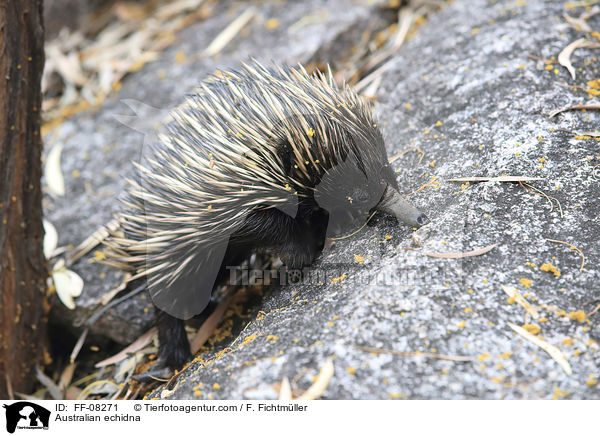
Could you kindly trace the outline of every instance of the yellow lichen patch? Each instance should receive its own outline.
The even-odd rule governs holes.
[[[547,263],[545,263],[541,265],[540,270],[546,272],[552,272],[556,277],[560,277],[561,273],[558,270],[554,265]]]
[[[525,278],[521,278],[519,281],[521,284],[527,288],[529,288],[531,286],[532,282],[530,279]]]
[[[314,136],[315,132],[316,131],[312,128],[311,128],[306,131],[306,134],[310,137]]]
[[[477,357],[477,360],[481,362],[489,358],[490,357],[490,353],[486,353],[488,352],[482,354]]]
[[[511,352],[507,352],[503,353],[497,356],[500,358],[505,359],[511,357],[513,353]]]
[[[395,393],[390,393],[389,396],[390,399],[406,399],[408,398],[406,394],[401,393],[397,392],[393,392]]]
[[[525,330],[534,335],[538,334],[541,330],[541,329],[538,325],[532,324],[525,324],[521,327]]]
[[[526,265],[531,267],[533,268],[537,268],[537,265],[534,263],[530,262],[526,262]]]
[[[331,280],[331,284],[334,284],[341,281],[345,280],[345,279],[347,276],[345,272],[342,276],[334,278]]]
[[[568,392],[560,390],[561,389],[556,388],[554,391],[554,395],[552,399],[555,400],[559,399],[559,398],[568,396],[569,394]]]
[[[586,382],[586,385],[590,386],[594,386],[599,382],[596,380],[596,376],[594,373],[590,373],[592,374],[589,374],[588,379]]]
[[[268,30],[270,30],[274,29],[280,26],[280,22],[278,19],[272,18],[266,21],[265,26]]]
[[[574,139],[580,140],[584,140],[591,139],[591,136],[585,135],[576,135],[575,134]]]
[[[220,385],[218,383],[214,383],[213,385],[213,389],[215,390],[219,390],[220,389]]]
[[[363,264],[363,263],[365,259],[363,256],[357,254],[355,255],[354,256],[355,261],[359,263],[359,264]]]
[[[600,95],[600,90],[596,89],[588,88],[584,90],[591,96],[596,96]]]
[[[347,372],[351,375],[355,375],[356,373],[356,369],[352,366],[348,366],[346,369]]]
[[[463,310],[467,313],[471,313],[472,311],[472,309],[468,307]]]
[[[277,341],[279,339],[278,336],[272,335],[268,335],[266,339],[267,341],[271,340],[273,341]]]
[[[503,383],[505,379],[505,377],[503,376],[499,377],[492,377],[492,379],[491,380],[496,383]]]
[[[177,51],[175,54],[175,61],[177,64],[181,64],[185,62],[186,58],[186,54],[181,51]]]
[[[580,322],[584,322],[586,318],[586,315],[584,311],[580,310],[579,311],[571,312],[568,315],[569,319],[574,320]]]
[[[247,336],[244,340],[240,345],[240,347],[246,345],[251,342],[257,338],[257,334],[255,334]]]
[[[465,320],[463,320],[457,324],[456,323],[456,327],[460,328],[464,328],[466,325],[466,324]]]

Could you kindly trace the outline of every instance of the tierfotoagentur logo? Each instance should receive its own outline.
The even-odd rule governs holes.
[[[16,429],[24,429],[28,430],[41,429],[48,430],[49,422],[51,412],[43,407],[31,402],[21,401],[8,405],[2,405],[5,409],[6,423],[6,428],[9,433],[14,433]]]

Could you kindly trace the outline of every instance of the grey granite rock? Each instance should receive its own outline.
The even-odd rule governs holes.
[[[600,142],[595,139],[576,139],[574,133],[598,129],[598,112],[568,112],[551,119],[547,115],[556,108],[589,101],[586,93],[559,86],[560,82],[578,86],[598,77],[597,51],[579,50],[572,56],[579,76],[575,82],[556,62],[549,71],[544,63],[528,55],[549,59],[582,34],[565,26],[562,2],[459,0],[429,21],[414,39],[400,49],[383,77],[377,108],[391,155],[409,147],[419,147],[425,154],[420,162],[417,153],[407,153],[396,162],[399,180],[407,193],[434,181],[411,197],[432,219],[432,223],[415,232],[382,217],[353,237],[339,242],[319,259],[314,268],[326,270],[337,264],[323,284],[311,283],[285,286],[265,296],[241,334],[204,354],[182,373],[171,393],[160,387],[149,397],[180,398],[276,398],[278,385],[284,377],[295,380],[294,389],[305,390],[328,357],[333,359],[335,372],[323,397],[335,399],[600,398],[596,380],[599,375],[598,313],[578,322],[578,311],[590,312],[598,302],[600,242],[599,213],[600,185],[592,170],[600,161]],[[558,199],[562,212],[555,201],[531,193],[516,183],[448,183],[447,178],[471,176],[499,176],[504,174],[544,177],[531,185]],[[571,365],[570,376],[546,352],[515,334],[508,324],[539,326],[539,337],[558,348]],[[460,259],[436,259],[419,252],[465,252],[493,244],[498,246],[484,255]],[[503,292],[502,285],[514,287],[540,313],[537,321]],[[421,354],[413,356],[365,352],[357,346]],[[425,353],[471,357],[472,361],[462,362],[430,356]],[[580,272],[581,255],[567,245],[547,240],[563,240],[583,251],[586,261]],[[540,269],[543,263],[556,267],[561,276]],[[357,254],[365,259],[363,267],[354,260]]]
[[[600,398],[596,377],[600,376],[598,313],[578,322],[578,311],[591,312],[598,297],[600,242],[600,174],[592,175],[600,160],[600,142],[595,139],[576,139],[574,133],[598,129],[598,113],[574,111],[550,119],[547,114],[557,108],[590,101],[585,92],[558,84],[581,85],[598,77],[597,51],[580,49],[572,57],[579,76],[574,82],[563,67],[529,57],[549,59],[582,34],[564,24],[562,2],[458,0],[427,23],[394,57],[382,78],[377,108],[390,156],[408,147],[420,147],[425,156],[410,151],[394,162],[402,189],[429,215],[432,223],[415,232],[386,217],[376,217],[364,230],[326,250],[312,267],[326,277],[269,289],[264,296],[252,295],[247,305],[236,305],[221,328],[219,338],[180,375],[171,393],[159,386],[149,397],[182,398],[276,398],[278,385],[287,376],[298,393],[308,387],[328,357],[333,359],[335,372],[323,397],[333,399]],[[82,114],[62,124],[56,138],[64,144],[63,163],[68,193],[64,199],[47,198],[47,215],[57,226],[62,244],[79,242],[118,210],[115,199],[124,186],[120,177],[130,173],[129,161],[138,156],[143,136],[113,120],[113,114],[131,114],[121,100],[130,98],[161,109],[179,103],[181,95],[218,66],[233,66],[249,56],[280,61],[333,61],[343,58],[365,26],[377,25],[377,6],[334,2],[260,4],[250,35],[232,43],[220,57],[179,64],[173,62],[177,49],[192,58],[247,5],[219,4],[210,19],[181,32],[178,43],[159,60],[126,79],[119,94],[98,111]],[[142,299],[111,311],[97,332],[125,343],[133,339],[149,324],[148,301]],[[116,274],[83,260],[73,268],[83,276],[87,285],[76,312],[60,312],[71,320],[90,311],[101,294],[119,283]],[[541,337],[563,353],[573,370],[570,376],[547,353],[514,333],[507,323],[538,325]],[[488,182],[466,184],[447,182],[452,177],[505,175],[543,176],[532,185],[561,202],[535,195],[515,183]],[[436,259],[421,252],[465,252],[497,243],[497,247],[484,255],[459,259]],[[286,27],[320,8],[330,11],[319,21],[290,36]],[[537,321],[503,292],[502,285],[514,287],[540,313]],[[279,28],[266,31],[263,21],[275,15],[283,22]],[[577,251],[548,239],[565,241],[583,251],[586,261],[580,272],[581,256]],[[140,118],[152,123],[156,114],[141,105]],[[406,355],[364,351],[359,346],[410,354]],[[556,267],[561,276],[539,269],[545,263]],[[589,20],[598,29],[599,16]],[[71,177],[73,169],[81,172],[77,179]],[[447,360],[466,356],[470,361]]]

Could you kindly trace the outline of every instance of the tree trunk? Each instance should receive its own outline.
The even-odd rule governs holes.
[[[40,177],[42,141],[40,135],[41,90],[40,85],[44,62],[42,0],[0,0],[0,399],[10,398],[13,392],[30,392],[35,381],[35,367],[43,356],[47,316],[45,289],[46,267],[42,249],[43,234]]]

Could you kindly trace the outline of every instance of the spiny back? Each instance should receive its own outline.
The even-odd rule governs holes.
[[[159,143],[152,145],[138,166],[138,180],[131,180],[120,219],[123,234],[110,240],[113,262],[136,271],[136,277],[146,275],[157,286],[172,284],[181,275],[206,268],[209,256],[219,258],[230,235],[238,229],[250,211],[258,207],[275,207],[293,215],[303,196],[309,195],[324,173],[350,156],[357,156],[362,165],[381,165],[385,159],[383,142],[372,118],[372,107],[346,86],[337,88],[331,76],[309,75],[303,68],[265,67],[253,61],[238,71],[218,72],[201,84],[185,103],[172,111],[166,124],[167,134],[161,135]],[[359,144],[371,144],[373,149],[366,149]]]

